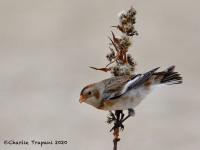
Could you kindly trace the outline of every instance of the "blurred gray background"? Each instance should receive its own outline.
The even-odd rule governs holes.
[[[136,73],[142,73],[159,66],[163,70],[172,65],[176,65],[176,70],[182,74],[184,81],[182,85],[168,86],[157,89],[146,98],[136,109],[136,116],[125,122],[125,130],[120,134],[121,140],[118,146],[119,150],[125,149],[142,150],[146,149],[157,150],[200,150],[200,93],[199,89],[200,79],[199,61],[200,17],[200,0],[172,0],[164,1],[156,0],[146,1],[126,0],[122,1],[108,0],[99,1],[89,0],[14,0],[0,0],[0,149],[5,150],[68,150],[100,150],[104,149],[111,150],[113,146],[112,140],[114,136],[109,131],[112,126],[105,123],[107,112],[96,109],[86,104],[79,104],[79,95],[81,90],[85,85],[108,78],[111,74],[93,70],[87,66],[104,67],[107,63],[105,56],[109,51],[109,40],[106,36],[111,36],[111,30],[120,35],[116,29],[109,28],[113,25],[118,25],[117,15],[119,11],[129,9],[132,5],[137,11],[137,19],[136,28],[139,33],[139,37],[134,37],[134,45],[128,50],[138,62]],[[36,140],[40,141],[55,140],[68,140],[68,145],[43,146],[43,147],[31,145],[27,146],[3,145],[4,140],[14,140]]]

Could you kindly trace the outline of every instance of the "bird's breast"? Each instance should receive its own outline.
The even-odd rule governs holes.
[[[126,93],[120,97],[116,99],[110,100],[106,100],[102,102],[101,107],[99,107],[99,109],[108,110],[126,110],[130,108],[134,108],[140,104],[140,103],[146,96],[146,95],[151,91],[143,87],[140,87],[140,88],[132,90]]]

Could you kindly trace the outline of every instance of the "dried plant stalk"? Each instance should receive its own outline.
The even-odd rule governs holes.
[[[121,11],[118,15],[119,21],[119,25],[114,26],[110,26],[116,28],[122,32],[122,34],[120,37],[116,37],[114,33],[111,30],[112,38],[109,37],[111,43],[109,44],[113,47],[109,47],[110,51],[106,56],[109,62],[106,66],[106,67],[101,68],[91,67],[89,68],[106,72],[110,72],[112,76],[117,77],[115,76],[120,76],[134,74],[136,63],[131,55],[132,54],[127,54],[129,49],[133,42],[132,36],[137,35],[138,35],[138,33],[135,29],[134,25],[136,22],[135,14],[136,16],[136,10],[132,7],[127,11]],[[114,115],[111,111],[107,119],[107,123],[110,124],[119,120],[120,116],[123,112],[122,110],[116,110]],[[117,150],[117,142],[121,141],[120,140],[119,135],[120,128],[115,128],[114,131],[113,136],[114,134],[114,139],[113,141],[114,145],[113,150]]]
[[[117,129],[114,129],[114,134],[113,132],[114,137],[113,141],[114,147],[113,145],[113,150],[117,150],[117,142],[121,141],[120,140],[119,135],[119,128],[115,128]]]

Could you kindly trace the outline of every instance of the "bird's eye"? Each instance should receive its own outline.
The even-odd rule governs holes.
[[[88,95],[91,95],[93,93],[90,91],[89,90]]]

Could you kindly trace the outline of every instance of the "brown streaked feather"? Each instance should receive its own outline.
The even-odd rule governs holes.
[[[145,83],[144,85],[146,86],[150,86],[152,83],[154,79],[153,77],[150,77]]]
[[[164,77],[163,72],[156,72],[158,73],[154,73],[151,78],[152,79],[153,77],[153,82],[157,84],[161,83],[160,82],[163,78]]]
[[[145,86],[146,90],[150,90],[151,87],[153,83],[157,80],[158,80],[158,76],[154,75],[153,75],[144,83],[144,88]],[[159,79],[159,81],[160,81],[160,80]]]
[[[100,109],[104,109],[105,107],[107,108],[111,107],[110,108],[112,108],[112,106],[116,104],[116,102],[114,101],[102,101],[98,107],[96,108]]]
[[[105,80],[103,81],[107,88],[104,90],[104,93],[115,93],[117,91],[121,91],[124,87],[127,82],[128,82],[132,75],[125,75],[123,76],[115,77],[108,79],[110,80]]]

